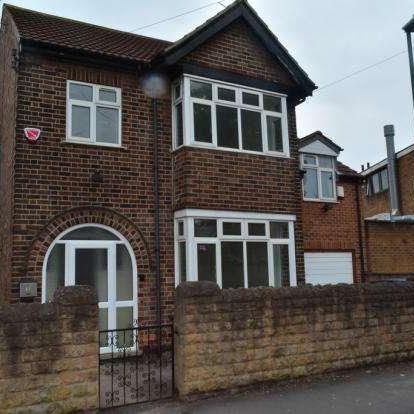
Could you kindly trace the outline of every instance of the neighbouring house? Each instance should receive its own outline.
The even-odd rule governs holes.
[[[215,280],[221,287],[292,286],[305,283],[303,251],[336,252],[348,267],[351,255],[355,270],[353,280],[359,280],[358,250],[353,243],[357,235],[336,230],[338,238],[350,236],[348,242],[322,244],[322,228],[312,235],[312,226],[303,222],[343,216],[350,221],[355,218],[344,211],[348,205],[354,206],[353,173],[339,164],[333,168],[340,147],[329,145],[332,166],[328,200],[302,202],[299,144],[304,163],[322,153],[313,151],[317,141],[304,146],[297,138],[295,107],[311,95],[315,85],[246,1],[239,0],[175,43],[114,30],[7,5],[3,6],[1,48],[1,210],[1,295],[5,301],[50,301],[57,286],[80,284],[95,285],[98,295],[101,329],[115,329],[171,319],[175,286],[183,280]],[[352,281],[347,273],[340,280]],[[336,167],[339,182],[334,184]],[[321,172],[323,183],[328,175]]]
[[[306,282],[316,284],[360,282],[363,278],[363,231],[360,212],[360,194],[359,190],[360,180],[358,173],[337,160],[342,149],[330,139],[324,135],[319,130],[299,140],[300,161],[303,174],[303,198],[302,209],[303,231],[303,244]]]
[[[385,138],[389,140],[387,158],[363,170],[360,174],[363,179],[362,186],[363,201],[362,206],[364,221],[364,229],[366,240],[366,271],[368,280],[378,280],[399,277],[409,279],[414,279],[414,264],[412,253],[414,246],[414,145],[409,146],[395,153],[394,148],[393,136]],[[390,192],[394,188],[394,198]]]

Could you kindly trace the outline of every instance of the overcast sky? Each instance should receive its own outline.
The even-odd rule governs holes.
[[[410,19],[414,12],[413,0],[251,0],[251,4],[315,83],[321,87],[360,69],[406,49],[406,39],[401,27]],[[386,154],[382,128],[384,124],[393,123],[396,129],[396,148],[400,149],[414,142],[414,117],[407,56],[403,54],[381,65],[319,91],[297,108],[298,136],[303,136],[316,130],[320,130],[345,149],[340,158],[358,171],[362,163],[379,161]],[[9,0],[8,3],[105,26],[131,31],[141,26],[209,4],[214,0],[154,0],[150,2],[141,0]],[[169,40],[176,40],[223,8],[216,4],[194,13],[142,30],[137,33]],[[231,1],[223,0],[227,6]]]

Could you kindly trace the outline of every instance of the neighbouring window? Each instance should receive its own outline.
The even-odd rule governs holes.
[[[388,172],[387,168],[385,168],[368,177],[367,184],[367,194],[368,196],[388,190],[389,186],[388,176]]]
[[[275,93],[250,90],[240,86],[220,83],[188,76],[184,76],[184,78],[174,83],[172,88],[174,149],[184,145],[197,145],[232,150],[271,154],[285,156],[289,154],[286,107],[286,97]]]
[[[107,228],[95,225],[85,225],[68,232],[54,241],[45,259],[45,271],[43,278],[42,302],[50,302],[57,287],[75,285],[88,285],[93,287],[97,293],[99,312],[99,324],[100,330],[115,330],[127,328],[131,328],[137,318],[136,275],[131,247],[125,240]],[[101,352],[108,352],[108,342],[112,333],[105,332],[100,335]],[[127,338],[127,343],[117,342],[118,346],[132,345],[132,336]]]
[[[331,156],[308,154],[302,154],[302,167],[305,171],[303,179],[303,191],[304,199],[313,200],[332,201],[336,200],[336,190],[335,167],[335,158]]]
[[[293,236],[293,222],[274,219],[265,219],[261,220],[245,218],[239,219],[221,217],[216,218],[206,217],[183,217],[176,220],[176,264],[177,284],[185,280],[200,280],[217,282],[222,288],[230,288],[264,286],[279,286],[291,284],[294,276],[291,260],[295,250]],[[185,247],[190,250],[184,252]]]
[[[92,84],[83,83],[72,81],[67,81],[67,140],[83,143],[90,143],[109,146],[117,146],[121,145],[121,90],[117,88]]]

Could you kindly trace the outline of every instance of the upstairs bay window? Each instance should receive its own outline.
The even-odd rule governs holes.
[[[224,150],[260,153],[281,156],[289,156],[289,149],[286,108],[286,99],[284,95],[260,91],[225,83],[214,82],[203,78],[195,78],[186,76],[174,84],[173,91],[174,148],[178,148],[183,145],[189,145],[216,148]]]
[[[176,284],[186,281],[213,281],[223,288],[235,288],[242,287],[296,285],[294,234],[294,216],[268,215],[252,213],[220,212],[201,210],[184,210],[176,213],[175,232],[176,267]]]
[[[121,89],[105,86],[71,81],[67,81],[67,141],[106,146],[121,146]]]
[[[331,156],[307,154],[302,154],[302,167],[304,171],[303,184],[303,189],[304,199],[307,200],[336,201],[335,169],[335,158]]]

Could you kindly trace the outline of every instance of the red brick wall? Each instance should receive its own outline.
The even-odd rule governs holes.
[[[16,93],[16,71],[13,67],[14,62],[13,53],[18,51],[18,43],[16,29],[12,20],[7,12],[4,12],[2,18],[0,44],[0,161],[0,276],[0,302],[7,300],[8,282],[11,270],[12,240],[11,241],[12,225],[13,189],[14,145]]]
[[[344,198],[338,198],[338,203],[331,203],[302,201],[302,213],[304,241],[303,245],[304,251],[349,251],[353,253],[354,271],[354,282],[360,282],[363,274],[361,259],[359,223],[358,208],[358,185],[356,181],[345,180],[336,182],[344,187]],[[329,210],[325,211],[324,206],[329,206]]]

